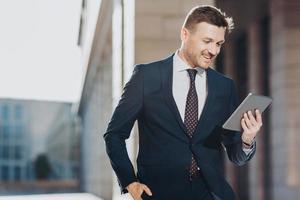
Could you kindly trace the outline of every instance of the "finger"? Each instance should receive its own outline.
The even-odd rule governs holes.
[[[261,127],[262,125],[262,117],[260,112],[257,108],[255,112],[256,112],[256,120]]]
[[[241,123],[241,125],[244,131],[249,131],[247,126],[246,125],[245,120],[246,119],[242,118]]]
[[[143,185],[143,187],[144,191],[148,194],[146,195],[152,196],[152,193],[150,189],[145,185]]]
[[[252,125],[256,126],[258,124],[252,113],[252,111],[248,111],[248,117]]]
[[[248,129],[251,129],[252,125],[248,117],[247,113],[244,113],[244,117],[246,125],[247,125]]]

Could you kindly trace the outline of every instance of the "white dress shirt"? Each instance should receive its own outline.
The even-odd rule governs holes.
[[[179,56],[178,51],[174,54],[173,59],[173,83],[172,87],[173,95],[175,102],[180,114],[182,121],[184,122],[185,111],[186,103],[187,96],[190,85],[190,78],[188,74],[187,69],[195,69],[198,71],[197,72],[195,80],[195,85],[198,98],[198,119],[200,118],[206,99],[208,90],[207,87],[207,76],[206,71],[202,68],[199,67],[193,68],[183,61]],[[243,151],[247,154],[249,154],[252,150],[252,148],[250,149],[243,148]]]
[[[187,96],[190,85],[190,78],[188,74],[187,69],[193,69],[193,68],[188,65],[180,58],[177,51],[174,56],[173,59],[173,83],[172,87],[173,95],[175,101],[181,117],[183,122],[184,122],[185,111],[186,103]],[[199,67],[195,68],[194,69],[198,70],[197,71],[195,82],[196,90],[198,98],[198,119],[200,118],[206,99],[207,95],[206,72],[205,70]]]

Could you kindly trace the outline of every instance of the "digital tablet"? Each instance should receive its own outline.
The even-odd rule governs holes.
[[[232,114],[223,125],[222,127],[225,129],[233,130],[238,131],[242,131],[241,123],[241,119],[242,119],[244,113],[250,110],[253,114],[255,110],[255,109],[259,109],[260,113],[261,113],[271,104],[272,100],[270,97],[249,93],[247,96]]]

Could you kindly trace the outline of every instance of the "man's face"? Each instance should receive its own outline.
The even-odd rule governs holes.
[[[191,67],[195,67],[199,66],[206,69],[211,65],[213,61],[219,53],[222,45],[225,41],[225,27],[220,27],[204,22],[196,24],[193,31],[190,31],[185,28],[181,29],[181,37],[183,44],[182,48],[181,48],[184,58],[188,63]]]

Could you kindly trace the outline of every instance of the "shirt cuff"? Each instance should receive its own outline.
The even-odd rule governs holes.
[[[244,153],[247,155],[248,155],[252,152],[253,148],[253,147],[249,149],[243,148]]]

